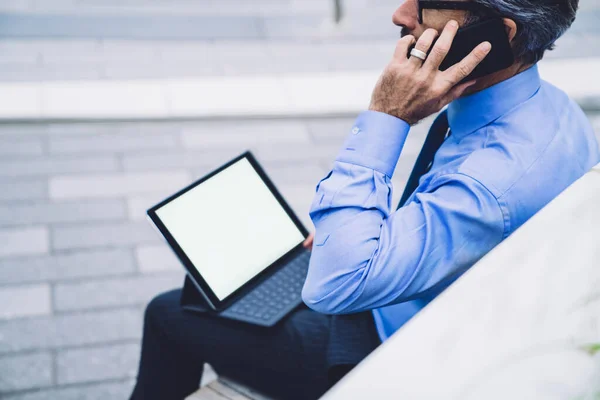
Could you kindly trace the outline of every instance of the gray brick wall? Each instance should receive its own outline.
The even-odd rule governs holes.
[[[142,273],[151,273],[165,271],[183,271],[182,265],[170,248],[165,244],[159,244],[157,245],[148,245],[138,246],[135,252],[137,261],[139,268]]]
[[[127,213],[130,220],[138,221],[146,219],[146,211],[151,207],[157,204],[166,198],[167,194],[162,194],[144,195],[128,197],[126,201],[127,203]]]
[[[19,319],[12,321],[0,322],[0,354],[9,354],[17,352],[47,350],[60,350],[70,347],[101,344],[109,342],[136,341],[141,338],[143,317],[139,308],[122,308],[113,310],[70,313],[52,316]]]
[[[58,81],[81,80],[93,80],[102,78],[101,67],[94,65],[89,65],[81,64],[75,67],[71,66],[42,65],[0,64],[0,75],[4,81],[19,82],[44,81]]]
[[[151,171],[156,170],[163,171],[173,169],[203,168],[207,171],[228,161],[246,149],[241,145],[235,145],[240,148],[235,150],[229,149],[223,149],[215,151],[164,151],[144,152],[133,154],[124,154],[122,160],[125,171]]]
[[[254,146],[251,148],[255,153],[258,159],[266,164],[277,165],[285,165],[291,163],[306,163],[312,165],[322,160],[333,161],[341,148],[342,143],[330,144],[325,144],[317,146],[313,144],[299,144],[291,145],[275,143],[270,145]]]
[[[5,158],[0,161],[0,178],[47,176],[57,174],[78,174],[85,173],[116,172],[119,168],[118,160],[116,156],[91,156],[49,157],[44,156],[42,157],[31,157],[15,159]]]
[[[0,50],[2,53],[2,59],[3,63],[10,63],[35,64],[38,62],[39,54],[39,43],[35,41],[25,42],[2,41],[0,44]],[[4,2],[3,4],[18,3],[25,4],[26,0],[9,0],[8,2]]]
[[[44,387],[52,385],[53,366],[51,354],[47,352],[36,353],[12,356],[4,357],[0,358],[0,398],[3,392]]]
[[[159,236],[152,230],[151,225],[144,221],[138,222],[129,222],[76,225],[65,225],[57,226],[52,229],[52,247],[57,250],[120,246],[133,245],[149,243],[155,243],[159,241]]]
[[[41,138],[29,137],[22,138],[22,137],[0,137],[0,156],[26,156],[41,155],[43,152],[43,143]]]
[[[90,400],[127,399],[131,393],[134,383],[130,378],[125,380],[116,382],[108,381],[110,382],[100,383],[71,385],[65,387],[37,390],[33,392],[29,392],[7,395],[2,399],[9,400]]]
[[[15,228],[0,231],[0,243],[3,243],[0,247],[0,258],[14,256],[43,254],[48,252],[49,248],[49,244],[48,231],[46,227],[39,226],[37,227]]]
[[[51,308],[50,287],[46,284],[14,287],[0,287],[0,319],[8,319],[31,316],[46,315],[51,314]]]
[[[258,122],[250,121],[225,123],[221,122],[217,122],[191,128],[185,128],[182,133],[183,146],[192,149],[227,148],[231,150],[232,146],[246,147],[250,147],[257,144],[287,143],[285,144],[310,143],[310,137],[307,128],[303,123],[296,121],[281,121],[274,120],[270,121],[262,121]]]
[[[141,277],[121,278],[114,279],[96,280],[92,282],[70,283],[60,283],[56,285],[54,293],[56,311],[66,311],[83,310],[145,304],[158,294],[182,286],[184,273],[182,268],[181,272],[172,272]]]
[[[110,153],[130,151],[135,151],[147,149],[166,149],[175,148],[179,145],[176,135],[166,134],[149,134],[143,131],[139,132],[135,131],[126,135],[110,134],[89,136],[57,137],[51,137],[49,140],[49,150],[51,154],[73,154],[109,152]]]
[[[117,174],[78,176],[72,175],[51,177],[49,181],[50,197],[54,199],[102,198],[150,193],[155,193],[159,191],[172,192],[190,183],[190,174],[184,171],[171,171],[165,172]]]
[[[46,199],[48,196],[48,189],[47,181],[43,179],[21,179],[18,181],[0,181],[0,201],[6,202],[11,201],[9,202],[24,200],[33,200]]]
[[[341,144],[343,141],[349,134],[353,126],[355,118],[329,118],[311,119],[307,121],[307,126],[311,136],[317,144],[326,143],[330,143],[339,144],[341,149]]]
[[[87,249],[79,251],[55,252],[51,255],[35,257],[0,258],[0,281],[4,284],[13,284],[43,282],[49,282],[78,279],[92,279],[98,277],[110,276],[131,275],[136,269],[133,252],[126,248],[93,250]]]
[[[112,379],[118,379],[126,377],[131,378],[135,377],[140,349],[138,344],[126,344],[122,345],[116,345],[67,350],[59,353],[56,360],[57,370],[57,384],[68,384],[88,382],[95,382]]]
[[[104,121],[95,123],[77,122],[68,122],[66,123],[56,122],[41,126],[37,129],[41,129],[46,133],[53,138],[71,139],[81,137],[97,137],[104,138],[118,136],[127,136],[131,134],[162,135],[177,135],[181,129],[181,124],[177,122],[163,121],[141,122],[108,122]],[[119,148],[114,151],[119,152]]]
[[[4,205],[0,204],[0,226],[65,223],[72,222],[78,222],[107,221],[125,219],[127,214],[124,200],[89,200],[87,201],[47,202],[41,203],[37,202],[31,203]]]
[[[270,171],[267,173],[273,182],[277,185],[283,185],[306,184],[311,186],[314,185],[328,173],[324,168],[317,164],[317,165],[306,166],[301,164],[293,165],[280,166],[276,168],[270,168]]]

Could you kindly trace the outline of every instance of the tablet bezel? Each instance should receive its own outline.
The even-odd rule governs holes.
[[[245,158],[255,170],[285,211],[288,216],[300,231],[305,239],[308,237],[308,231],[279,192],[251,152],[247,151],[199,179],[147,210],[147,215],[152,223],[181,262],[211,308],[217,311],[223,310],[240,297],[247,293],[256,283],[285,263],[290,256],[302,248],[302,242],[293,248],[231,294],[222,300],[219,299],[198,271],[158,216],[157,210],[238,162]]]

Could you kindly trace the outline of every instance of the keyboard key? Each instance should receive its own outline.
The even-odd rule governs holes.
[[[267,321],[287,311],[290,307],[298,301],[307,273],[310,254],[306,252],[290,262],[287,266],[283,267],[269,278],[258,286],[254,290],[231,307],[230,311],[251,320],[262,320]]]

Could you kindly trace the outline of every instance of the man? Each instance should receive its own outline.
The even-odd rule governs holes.
[[[476,0],[478,13],[424,5],[425,0],[406,0],[393,15],[394,24],[402,27],[402,36],[373,93],[370,109],[359,116],[330,173],[318,184],[310,215],[316,228],[308,277],[303,292],[304,301],[313,309],[301,308],[276,327],[266,330],[232,321],[186,314],[179,307],[179,290],[155,298],[147,308],[139,376],[133,399],[182,399],[197,388],[204,362],[210,363],[219,372],[279,399],[317,399],[339,378],[400,327],[460,275],[600,160],[600,153],[594,134],[582,111],[563,92],[540,79],[536,64],[573,22],[579,0],[563,0],[555,3],[539,0]],[[516,59],[512,67],[472,82],[459,84],[489,52],[489,43],[482,43],[462,62],[443,72],[437,70],[459,28],[489,15],[502,16]],[[436,126],[450,132],[403,207],[394,212],[391,208],[391,178],[411,125],[449,105]],[[429,57],[406,56],[413,44]]]

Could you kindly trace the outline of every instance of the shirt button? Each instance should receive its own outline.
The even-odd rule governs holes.
[[[352,133],[355,135],[357,135],[360,131],[361,130],[357,127],[355,127],[352,129]]]

